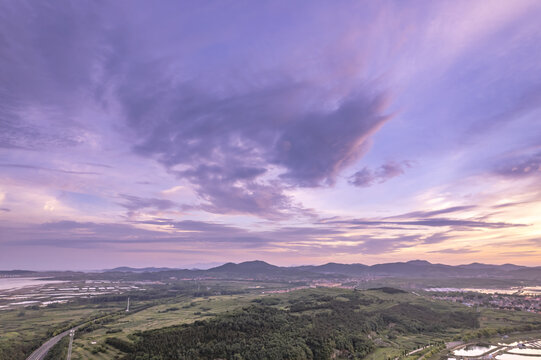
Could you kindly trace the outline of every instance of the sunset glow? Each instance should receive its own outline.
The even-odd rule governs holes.
[[[541,1],[419,1],[415,7],[404,1],[147,2],[143,1],[69,2],[53,7],[46,1],[10,1],[0,4],[0,269],[100,269],[118,266],[205,267],[230,261],[263,260],[276,265],[320,264],[330,262],[371,264],[418,259],[454,265],[476,262],[541,266],[541,12]]]

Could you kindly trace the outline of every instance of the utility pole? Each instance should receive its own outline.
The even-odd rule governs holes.
[[[130,310],[130,298],[128,297],[127,305],[126,312],[129,312]]]

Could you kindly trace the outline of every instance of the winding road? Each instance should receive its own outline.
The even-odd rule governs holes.
[[[43,360],[50,349],[64,337],[68,335],[71,332],[75,330],[76,329],[71,329],[66,331],[65,331],[55,336],[44,343],[27,358],[26,360]]]

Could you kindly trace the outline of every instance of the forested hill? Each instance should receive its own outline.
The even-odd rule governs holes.
[[[478,328],[478,314],[469,310],[450,307],[439,307],[398,290],[384,288],[360,292],[350,292],[334,295],[328,291],[302,291],[294,296],[258,299],[252,306],[205,321],[197,321],[193,324],[164,328],[140,333],[134,344],[112,339],[108,341],[127,352],[125,360],[159,359],[163,360],[184,359],[322,359],[340,358],[347,359],[361,359],[375,349],[375,337],[390,339],[407,334],[446,332],[450,329]]]

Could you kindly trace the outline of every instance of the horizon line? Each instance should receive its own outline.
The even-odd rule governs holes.
[[[442,263],[433,263],[427,260],[419,259],[415,259],[403,261],[386,262],[370,264],[356,263],[343,263],[331,261],[319,264],[284,265],[284,266],[272,264],[272,263],[262,260],[254,259],[256,260],[251,260],[236,262],[230,261],[211,266],[207,268],[193,267],[188,266],[184,267],[152,266],[145,266],[139,267],[124,265],[120,265],[115,267],[98,269],[84,269],[76,270],[72,269],[62,270],[58,269],[38,270],[22,269],[0,270],[0,272],[29,271],[27,272],[70,272],[82,272],[86,273],[95,272],[100,272],[122,268],[128,268],[138,270],[150,268],[176,270],[187,270],[194,271],[199,270],[203,271],[229,264],[233,264],[237,265],[245,263],[262,262],[274,266],[284,268],[293,268],[307,266],[321,266],[330,264],[349,265],[361,265],[369,267],[380,265],[419,262],[425,262],[434,265],[441,265],[455,267],[465,266],[474,264],[490,266],[500,266],[509,265],[527,268],[534,268],[541,267],[541,265],[527,266],[529,265],[518,265],[513,263],[491,264],[478,262],[474,262],[465,264],[460,264],[454,265]]]

